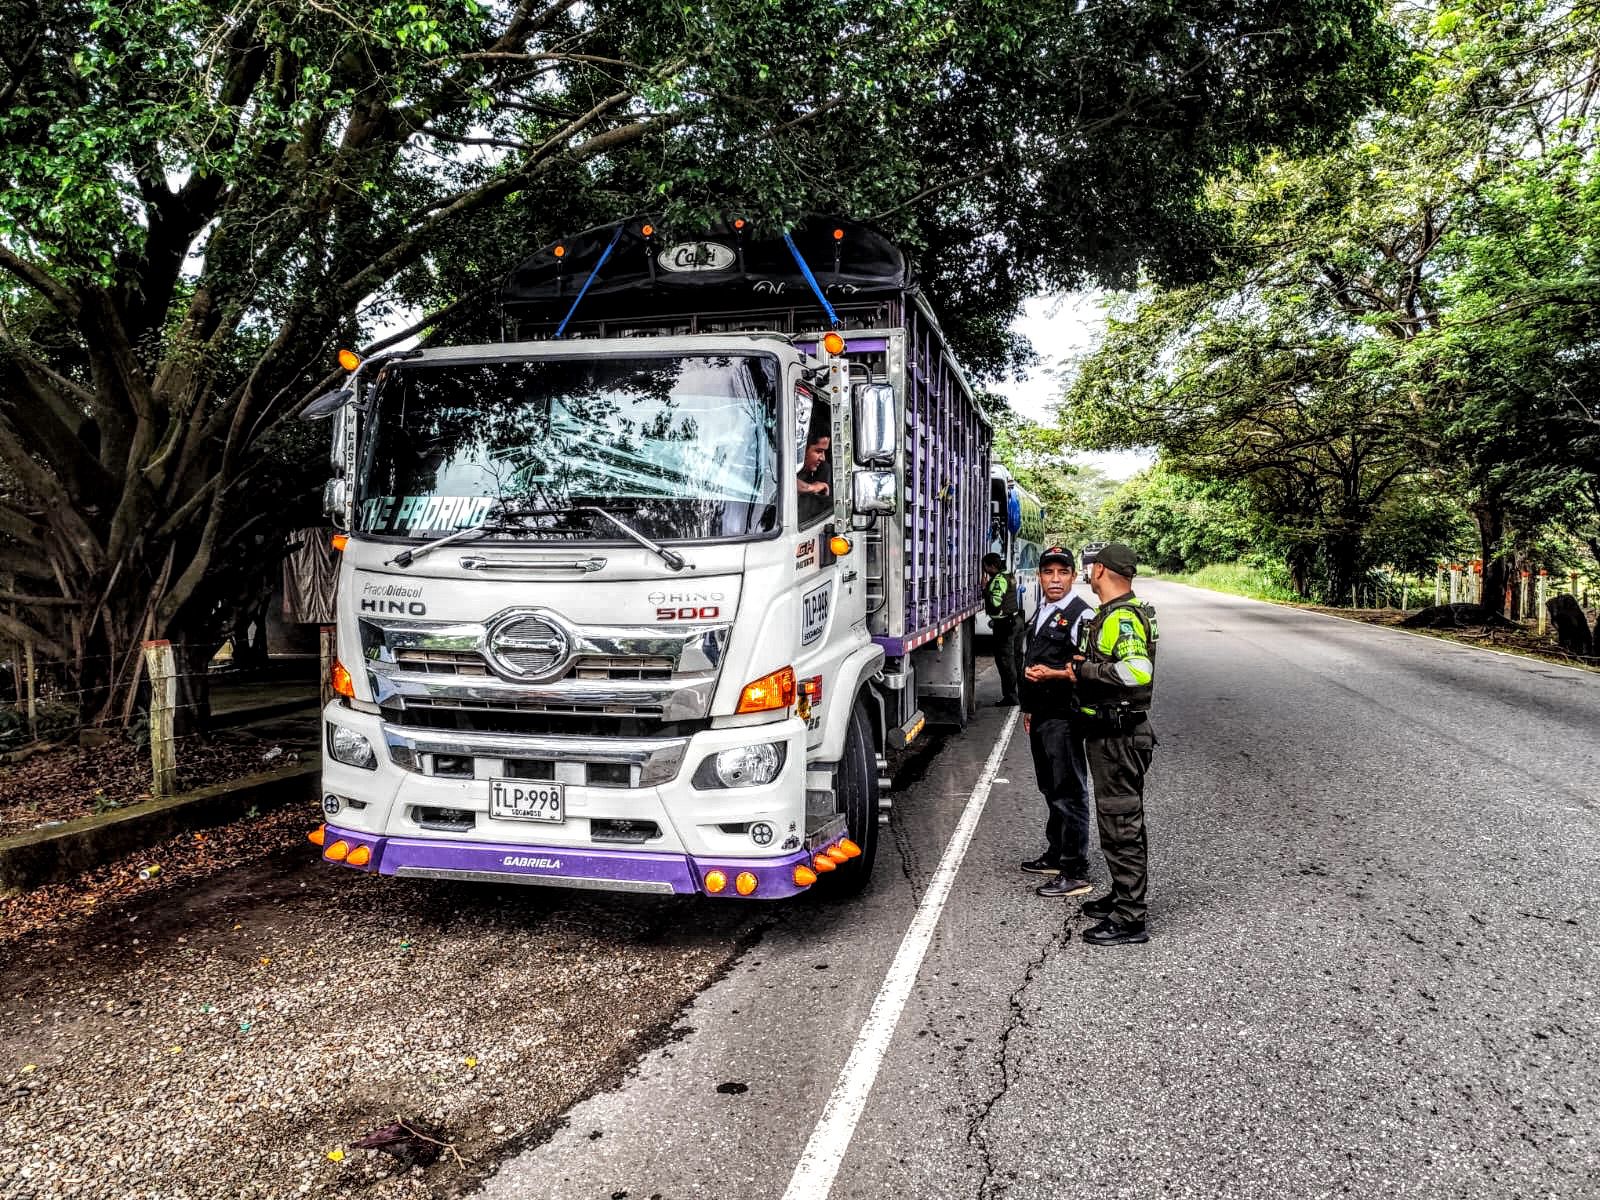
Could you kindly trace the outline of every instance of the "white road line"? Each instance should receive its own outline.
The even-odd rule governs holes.
[[[1020,710],[1013,709],[972,793],[890,967],[819,1120],[797,1164],[782,1200],[826,1200],[841,1166],[956,877],[975,832],[1016,725]]]

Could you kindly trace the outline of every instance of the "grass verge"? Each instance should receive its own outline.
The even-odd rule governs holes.
[[[1274,579],[1264,569],[1240,562],[1209,565],[1197,571],[1186,573],[1159,573],[1155,577],[1193,586],[1255,599],[1300,605],[1306,603],[1290,589]]]

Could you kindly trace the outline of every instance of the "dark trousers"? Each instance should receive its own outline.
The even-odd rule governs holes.
[[[1099,737],[1091,730],[1086,741],[1086,757],[1093,776],[1100,842],[1111,881],[1114,918],[1119,922],[1142,924],[1146,918],[1147,864],[1147,838],[1143,807],[1143,780],[1150,765],[1157,740],[1147,721],[1129,730]]]
[[[1083,738],[1066,719],[1032,717],[1030,724],[1030,741],[1038,784],[1044,795],[1048,812],[1046,830],[1048,848],[1043,856],[1069,878],[1085,878],[1088,870],[1087,858],[1090,823],[1087,771]]]
[[[994,654],[1001,685],[1002,698],[1014,700],[1018,695],[1018,686],[1022,670],[1024,623],[1017,617],[991,617],[991,629],[994,642]]]

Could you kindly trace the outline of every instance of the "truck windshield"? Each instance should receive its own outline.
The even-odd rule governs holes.
[[[357,518],[359,532],[425,540],[483,521],[496,504],[559,514],[580,505],[607,509],[650,538],[692,540],[749,536],[777,529],[779,496],[776,450],[778,363],[769,356],[692,356],[405,364],[392,368],[378,389]],[[617,541],[615,526],[573,515],[497,524],[489,536],[550,536]]]

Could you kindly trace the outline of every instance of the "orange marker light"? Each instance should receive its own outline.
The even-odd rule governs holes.
[[[653,236],[654,230],[653,226],[647,223],[643,225],[641,231],[644,237],[648,238]]]
[[[342,552],[346,549],[349,539],[347,534],[341,533],[337,533],[331,536],[330,543],[333,549],[338,552]]]
[[[855,843],[849,839],[842,839],[838,844],[838,848],[849,858],[854,858],[859,857],[862,853],[861,848]]]
[[[349,349],[339,349],[337,357],[340,366],[347,371],[355,371],[361,364],[361,358]]]
[[[367,865],[371,857],[371,852],[369,847],[362,845],[351,851],[346,860],[348,865],[359,867]]]
[[[852,543],[847,537],[840,535],[834,535],[829,540],[829,547],[834,556],[845,556],[852,550]]]
[[[341,661],[336,658],[333,663],[330,673],[330,681],[332,689],[337,695],[347,698],[353,698],[355,693],[351,674]]]
[[[743,896],[748,896],[756,891],[758,886],[758,879],[752,872],[740,872],[736,878],[735,887],[738,893]]]
[[[792,666],[786,666],[748,684],[743,688],[735,713],[743,714],[785,709],[793,705],[796,693],[796,678]]]
[[[815,883],[818,877],[815,871],[802,864],[794,866],[793,873],[793,880],[796,885],[802,887],[808,887]]]
[[[746,222],[741,218],[736,218],[733,223],[735,230],[742,230],[745,226]]]
[[[838,864],[842,864],[848,861],[849,857],[842,849],[837,846],[833,846],[826,850],[826,856]]]
[[[325,849],[324,855],[326,859],[333,861],[343,861],[350,852],[350,847],[345,841],[339,840]]]
[[[845,349],[845,342],[842,336],[836,332],[828,332],[823,339],[823,346],[828,354],[837,356],[843,353]]]
[[[824,855],[818,854],[813,857],[813,865],[816,870],[821,873],[831,872],[837,870],[837,866],[831,859]]]
[[[322,825],[312,831],[308,832],[307,837],[310,842],[318,846],[322,846],[325,842],[326,830],[326,826]]]
[[[563,258],[566,252],[564,245],[558,245],[554,247],[552,252],[555,258],[559,259]]]
[[[719,870],[712,870],[705,875],[704,884],[707,892],[714,894],[720,893],[726,888],[727,880],[725,873]]]
[[[844,230],[841,228],[835,228],[833,231],[833,239],[840,242],[844,236]]]

